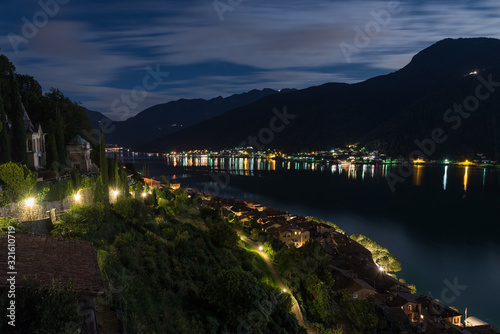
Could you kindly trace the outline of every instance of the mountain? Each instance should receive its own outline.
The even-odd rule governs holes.
[[[416,54],[409,64],[398,71],[354,84],[331,83],[300,90],[271,95],[245,106],[240,107],[176,133],[164,137],[141,147],[147,151],[163,151],[210,148],[215,149],[234,147],[248,141],[249,136],[255,136],[258,146],[282,149],[288,151],[327,149],[356,143],[393,154],[407,154],[420,147],[414,141],[430,138],[434,129],[443,129],[446,140],[436,145],[433,157],[449,154],[458,157],[470,156],[479,151],[491,158],[498,153],[500,130],[500,92],[492,93],[483,101],[474,97],[478,88],[482,94],[491,93],[484,87],[483,80],[500,80],[500,40],[487,38],[445,39]],[[275,109],[282,111],[286,107],[288,113],[296,116],[282,129],[274,123],[275,131],[270,131]],[[455,104],[472,103],[478,101],[479,109],[468,116],[465,112],[453,111]],[[493,84],[492,90],[499,85]]]
[[[103,114],[99,112],[86,109],[85,111],[87,115],[92,128],[93,130],[94,128],[94,134],[98,134],[97,135],[98,138],[99,128],[100,127],[99,122],[105,121],[110,124],[114,122]]]
[[[130,148],[134,148],[180,130],[216,116],[220,115],[226,111],[248,104],[270,95],[278,93],[277,91],[270,89],[265,89],[261,90],[253,90],[247,93],[237,94],[224,98],[220,96],[209,100],[201,99],[183,99],[153,106],[124,121],[112,121],[108,128],[113,130],[106,134],[106,142]],[[99,129],[98,121],[106,117],[102,114],[94,112],[88,111],[88,115],[93,123],[93,129]]]

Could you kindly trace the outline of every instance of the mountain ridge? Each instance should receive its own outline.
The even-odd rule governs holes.
[[[330,83],[277,95],[271,95],[245,106],[228,111],[224,114],[173,134],[166,136],[140,148],[145,151],[162,151],[196,149],[217,149],[233,147],[249,136],[258,134],[260,130],[266,128],[274,108],[281,110],[285,105],[290,113],[298,115],[283,131],[274,134],[274,140],[265,147],[291,151],[325,149],[343,146],[350,143],[358,143],[393,154],[407,154],[415,148],[414,141],[427,136],[433,129],[445,126],[443,119],[444,112],[471,95],[480,83],[478,76],[500,78],[500,68],[496,60],[500,55],[500,40],[488,38],[472,38],[468,39],[447,39],[440,41],[417,53],[407,65],[397,71],[353,84]],[[481,109],[485,111],[467,120],[449,140],[437,148],[436,155],[444,155],[451,152],[458,157],[468,156],[478,151],[484,151],[491,157],[498,157],[498,127],[500,96],[493,94],[487,100],[481,102]],[[475,76],[470,74],[479,70]]]
[[[255,89],[248,92],[238,94],[234,94],[225,98],[221,96],[210,99],[181,99],[152,106],[142,111],[136,115],[124,121],[113,121],[100,112],[87,111],[93,129],[99,129],[99,121],[105,119],[113,130],[106,134],[106,142],[129,148],[134,148],[145,143],[150,142],[167,134],[175,133],[184,127],[190,126],[207,119],[220,115],[226,111],[252,102],[266,96],[279,93],[280,92],[267,88],[260,90]]]

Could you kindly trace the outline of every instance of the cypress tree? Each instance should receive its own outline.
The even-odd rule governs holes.
[[[127,173],[122,169],[119,170],[120,176],[120,191],[123,195],[124,197],[128,197],[130,196],[129,191],[130,193],[128,182]]]
[[[98,176],[96,180],[96,182],[93,195],[93,204],[104,203],[103,192],[103,188],[102,181],[100,176]]]
[[[5,113],[4,111],[3,100],[0,93],[0,164],[3,164],[10,161],[11,159],[10,149],[10,145],[8,139],[8,133],[7,135],[8,128],[7,126]]]
[[[108,168],[106,155],[105,148],[105,140],[103,132],[103,127],[101,122],[100,127],[100,141],[99,148],[100,176],[102,184],[102,195],[103,201],[105,205],[109,205],[109,189]]]
[[[65,139],[64,136],[64,124],[62,116],[59,110],[57,109],[56,108],[55,124],[54,131],[55,141],[57,152],[58,162],[63,165],[67,164],[66,163]]]
[[[114,170],[114,186],[117,191],[120,187],[120,177],[119,168],[117,160],[116,154],[115,154],[113,166]]]
[[[11,98],[12,102],[12,133],[11,152],[12,160],[22,164],[26,164],[28,159],[27,158],[26,131],[24,121],[24,112],[21,101],[19,93],[19,89],[18,84],[16,80],[12,79],[11,82],[13,89]]]
[[[48,135],[48,139],[46,144],[48,144],[46,147],[47,151],[46,154],[47,164],[47,168],[54,170],[55,170],[57,165],[59,161],[59,157],[57,149],[55,137],[54,133],[49,133]]]

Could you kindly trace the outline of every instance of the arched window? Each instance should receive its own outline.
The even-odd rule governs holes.
[[[32,142],[31,139],[28,139],[27,144],[27,148],[28,152],[32,152],[33,148],[32,146]]]

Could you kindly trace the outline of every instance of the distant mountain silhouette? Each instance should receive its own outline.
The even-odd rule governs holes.
[[[108,128],[114,130],[105,134],[107,143],[117,144],[129,148],[134,148],[162,137],[176,132],[205,120],[212,118],[232,109],[249,104],[269,95],[279,93],[271,89],[264,89],[262,90],[253,90],[247,93],[237,94],[224,98],[220,96],[209,100],[201,99],[183,99],[153,106],[124,121],[106,121],[112,123]],[[108,118],[99,112],[87,111],[87,113],[94,129],[99,129],[99,121]]]
[[[444,142],[437,144],[430,158],[445,157],[471,157],[478,153],[482,153],[492,160],[498,152],[500,131],[500,86],[489,87],[499,91],[492,93],[484,87],[480,89],[481,94],[491,93],[483,102],[473,98],[479,86],[491,76],[493,81],[500,82],[500,40],[487,38],[445,39],[416,54],[409,64],[398,71],[354,84],[330,83],[315,87],[270,95],[248,105],[236,108],[218,116],[159,139],[141,147],[144,151],[166,151],[209,148],[217,149],[234,147],[247,140],[249,136],[261,137],[260,146],[290,151],[328,149],[354,143],[395,155],[408,153],[419,148],[415,142],[430,138],[434,129],[442,128],[447,138]],[[296,115],[282,131],[276,131],[269,137],[270,122],[274,116],[273,109],[283,110],[285,105],[289,114]],[[465,102],[470,103],[479,101],[479,108],[467,118],[454,112],[446,112],[449,108]]]

